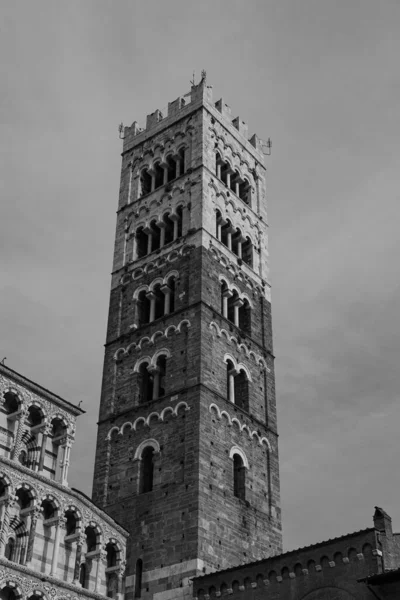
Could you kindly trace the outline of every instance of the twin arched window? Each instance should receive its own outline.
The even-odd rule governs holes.
[[[244,463],[243,459],[237,452],[233,456],[233,489],[234,495],[240,499],[245,500],[245,492],[246,488],[245,484],[246,474],[246,467]]]
[[[145,362],[141,363],[139,367],[138,379],[139,389],[139,403],[143,404],[161,397],[165,395],[165,382],[167,366],[167,360],[165,354],[158,357],[155,365]]]
[[[222,280],[221,287],[221,312],[224,317],[232,322],[237,327],[241,329],[248,334],[251,335],[251,309],[249,301],[246,297],[241,298],[235,289],[230,290],[226,282]]]
[[[185,148],[181,148],[176,155],[168,155],[164,162],[156,162],[151,169],[147,168],[142,169],[140,175],[139,198],[144,196],[167,184],[185,173]]]
[[[251,187],[249,181],[242,178],[237,170],[232,169],[228,162],[224,161],[221,157],[219,153],[216,153],[216,175],[231,191],[248,205],[251,206]]]
[[[235,228],[229,219],[224,219],[218,209],[216,212],[216,238],[220,241],[231,251],[251,267],[253,266],[253,246],[249,236],[244,236],[239,228]]]
[[[165,214],[160,221],[153,219],[147,227],[142,226],[138,228],[135,234],[135,243],[134,256],[137,260],[161,248],[182,236],[182,208],[180,205],[175,212]]]

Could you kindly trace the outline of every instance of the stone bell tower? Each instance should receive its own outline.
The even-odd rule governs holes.
[[[93,500],[128,530],[126,596],[165,599],[190,596],[189,579],[195,575],[255,560],[281,551],[281,528],[275,392],[271,320],[266,195],[266,173],[261,143],[255,134],[248,140],[246,124],[239,118],[232,119],[229,107],[221,100],[214,102],[204,74],[199,84],[192,86],[190,93],[168,104],[167,116],[158,110],[147,116],[146,129],[140,129],[136,122],[125,128],[110,303],[99,419],[93,494]]]

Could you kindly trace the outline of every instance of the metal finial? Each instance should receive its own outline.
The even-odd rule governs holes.
[[[1,364],[4,365],[5,363],[5,359],[6,361],[7,357],[5,357],[1,360]]]
[[[124,136],[122,134],[124,130],[124,127],[123,122],[121,122],[118,127],[119,134],[119,138],[122,139],[124,139]]]
[[[205,83],[207,75],[206,70],[203,69],[201,72],[201,77],[203,82],[204,81]]]
[[[190,82],[193,87],[195,84],[195,71],[193,71],[193,76],[191,81]]]

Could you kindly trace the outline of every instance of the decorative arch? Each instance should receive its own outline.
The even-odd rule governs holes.
[[[153,438],[150,438],[140,443],[136,450],[134,455],[134,459],[140,459],[143,451],[146,447],[151,447],[153,448],[155,453],[159,453],[160,451],[160,446],[158,442],[158,441]]]
[[[249,469],[249,463],[246,455],[243,450],[239,447],[237,446],[233,446],[230,450],[229,454],[229,458],[233,460],[234,455],[237,454],[240,456],[246,469]]]

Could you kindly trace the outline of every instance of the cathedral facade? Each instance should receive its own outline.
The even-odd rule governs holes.
[[[123,595],[123,580],[125,569],[127,531],[96,506],[83,494],[68,486],[68,472],[76,428],[76,419],[84,411],[5,366],[0,364],[0,593],[2,600],[84,600],[109,597],[120,600]]]

